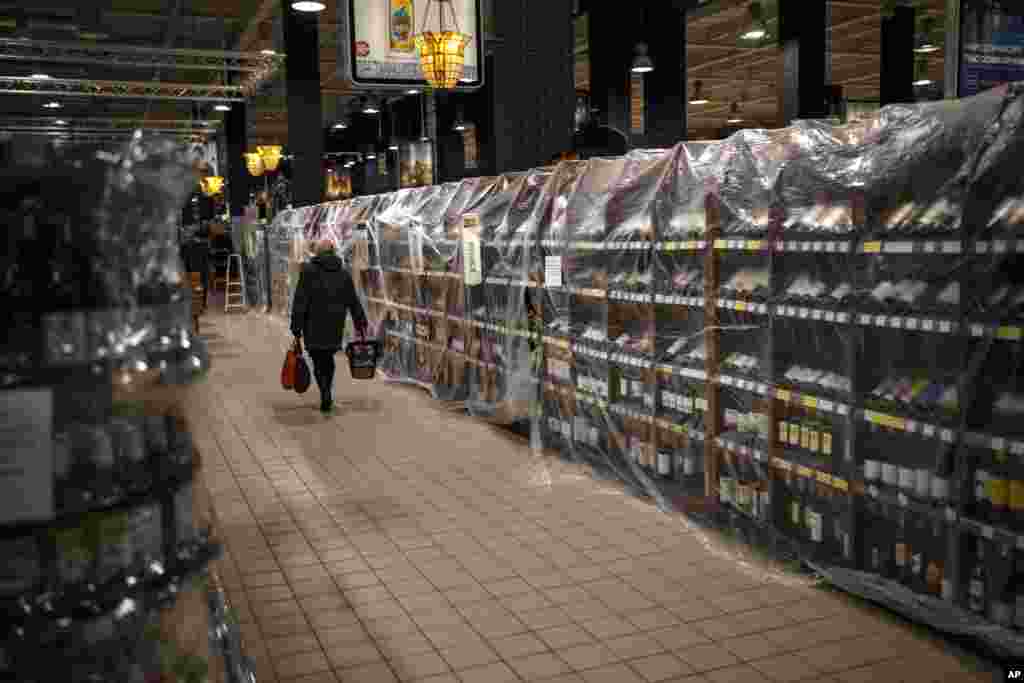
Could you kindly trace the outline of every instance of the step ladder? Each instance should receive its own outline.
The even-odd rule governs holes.
[[[235,310],[247,310],[243,265],[241,254],[229,254],[226,272],[225,301],[225,312],[229,313]]]

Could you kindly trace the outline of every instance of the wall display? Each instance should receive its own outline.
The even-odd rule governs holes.
[[[1004,657],[1024,655],[1017,600],[1024,535],[1024,304],[1017,273],[1024,248],[1024,183],[1018,170],[1024,85],[950,104],[892,107],[841,128],[808,121],[777,131],[742,131],[725,140],[559,164],[518,174],[412,189],[341,204],[365,219],[374,249],[358,286],[386,350],[381,367],[387,379],[427,387],[436,397],[457,397],[472,415],[500,423],[529,425],[534,442],[650,498],[666,511],[691,512],[734,528],[751,542],[789,551],[834,583],[947,632],[978,639]],[[480,285],[466,279],[464,219],[479,219]],[[312,230],[296,215],[279,217],[281,231],[338,236],[345,221],[319,220]],[[422,269],[410,257],[409,244],[422,244]]]
[[[988,89],[1013,82],[1024,81],[1024,8],[1017,3],[1000,0],[962,0],[961,10],[959,95],[963,97],[975,95]]]
[[[428,0],[340,0],[337,4],[339,67],[339,76],[359,87],[376,89],[426,87],[414,42],[414,36],[424,30],[424,20],[428,6]],[[439,31],[438,13],[443,7],[447,29],[454,30],[448,6],[454,9],[460,31],[472,37],[465,50],[464,72],[458,89],[477,89],[483,84],[483,26],[480,0],[451,0],[431,3],[425,31]]]
[[[195,582],[221,550],[211,535],[210,500],[191,486],[200,462],[186,419],[185,387],[209,370],[205,341],[192,334],[190,293],[182,285],[175,216],[195,183],[190,152],[172,143],[140,138],[104,155],[79,153],[71,147],[39,177],[36,166],[13,159],[0,203],[11,218],[18,249],[10,254],[9,275],[0,295],[11,322],[0,345],[0,373],[6,378],[0,394],[0,554],[5,558],[0,575],[0,679],[23,681],[140,681],[209,673],[221,666],[207,636],[215,628],[220,644],[237,643],[237,628],[211,612]],[[30,284],[39,276],[59,284],[44,298]],[[237,659],[226,680],[243,681],[248,664]],[[193,623],[190,635],[174,629],[183,619]],[[70,183],[82,190],[69,196]]]

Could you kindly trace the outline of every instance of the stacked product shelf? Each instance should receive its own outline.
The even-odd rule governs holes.
[[[463,400],[473,414],[510,423],[532,418],[534,442],[591,467],[596,476],[614,476],[667,509],[700,513],[741,530],[751,540],[794,553],[834,582],[952,633],[977,637],[1003,654],[1024,652],[1024,477],[1024,434],[1014,418],[1024,411],[1018,359],[1024,358],[1018,230],[1024,219],[1019,173],[1012,170],[1024,137],[1021,92],[1004,89],[958,103],[885,109],[873,120],[842,128],[804,122],[782,131],[745,131],[716,143],[683,143],[670,150],[636,151],[623,158],[561,163],[554,168],[363,198],[359,212],[362,294],[387,350],[383,363],[388,378],[425,385],[439,398]],[[352,214],[353,201],[278,217],[279,231],[307,240],[329,236],[344,245],[352,221],[316,218]]]
[[[209,501],[198,484],[199,458],[185,414],[186,386],[206,373],[209,363],[204,343],[191,333],[191,295],[181,282],[172,209],[184,201],[193,179],[181,151],[169,143],[137,139],[115,154],[68,154],[42,167],[19,161],[6,176],[2,200],[15,247],[4,256],[6,277],[0,296],[10,317],[0,349],[3,476],[0,480],[0,542],[4,559],[0,587],[0,681],[177,681],[240,680],[210,660],[220,642],[230,642],[238,633],[209,609],[198,586],[220,547],[211,536]],[[216,643],[207,636],[215,626]]]

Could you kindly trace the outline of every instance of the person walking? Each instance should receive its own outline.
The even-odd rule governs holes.
[[[333,407],[332,387],[335,370],[335,354],[341,349],[347,315],[351,313],[355,327],[361,337],[365,339],[367,324],[366,316],[357,294],[353,280],[331,242],[324,240],[315,245],[315,256],[303,267],[293,300],[291,330],[299,347],[304,341],[314,366],[314,375],[321,394],[321,412],[328,413]]]

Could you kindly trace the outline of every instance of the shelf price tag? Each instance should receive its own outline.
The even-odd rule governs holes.
[[[812,396],[803,396],[801,400],[802,405],[807,408],[816,409],[818,406],[818,399]]]
[[[1022,328],[1009,326],[1005,326],[997,329],[996,336],[998,339],[1012,341],[1020,341],[1022,338]]]
[[[797,471],[798,476],[805,478],[814,478],[814,470],[804,466],[798,466]]]
[[[827,473],[818,471],[816,474],[816,480],[820,483],[831,486],[833,482],[833,479],[831,475]]]
[[[870,254],[876,254],[881,252],[882,247],[882,243],[878,241],[874,241],[870,242],[865,242],[863,245],[863,253]]]
[[[841,491],[845,492],[849,491],[849,483],[845,479],[837,478],[833,477],[832,482],[833,487]]]

